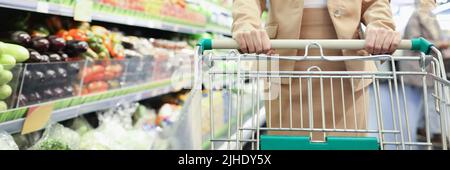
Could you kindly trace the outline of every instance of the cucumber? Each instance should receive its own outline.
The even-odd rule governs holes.
[[[29,59],[29,51],[25,48],[19,45],[6,43],[0,42],[0,52],[1,54],[5,54],[13,56],[17,62],[22,63],[20,62],[24,62]]]
[[[0,100],[3,100],[11,96],[12,92],[12,88],[8,85],[4,84],[6,85],[1,85],[0,88]]]
[[[6,71],[7,70],[11,70],[16,64],[16,59],[12,56],[8,54],[1,54],[0,57],[0,63]]]
[[[0,71],[0,85],[6,84],[10,82],[13,78],[13,74],[10,71],[6,70],[2,70],[4,71]]]
[[[6,111],[8,108],[7,104],[3,101],[0,101],[0,112]]]

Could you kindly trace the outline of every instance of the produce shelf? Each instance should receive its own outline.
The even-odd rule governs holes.
[[[104,109],[112,108],[122,103],[127,102],[134,102],[146,99],[168,93],[172,91],[172,88],[169,80],[161,81],[155,83],[150,83],[144,87],[152,86],[152,87],[142,91],[127,94],[106,99],[83,104],[54,111],[51,116],[50,121],[53,122],[58,122],[74,118],[79,116],[85,114],[97,111],[106,110]],[[22,129],[25,119],[21,118],[16,120],[0,123],[0,130],[3,130],[11,134],[20,133]],[[130,87],[128,88],[114,90],[117,91],[122,91],[132,89],[136,89],[136,87]],[[86,97],[99,96],[103,94],[95,94],[97,95],[86,96]],[[137,88],[145,86],[139,85]],[[59,101],[54,101],[55,103]]]
[[[112,23],[129,25],[133,26],[149,28],[191,34],[197,34],[207,32],[211,32],[220,34],[230,36],[230,32],[225,29],[217,29],[198,27],[167,22],[155,20],[156,19],[140,19],[127,16],[111,14],[112,13],[101,12],[95,11],[92,16],[92,20]],[[0,0],[0,7],[20,10],[50,14],[62,16],[73,17],[74,15],[74,7],[63,5],[34,0]]]

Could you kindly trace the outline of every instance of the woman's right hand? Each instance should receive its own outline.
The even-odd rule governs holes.
[[[271,50],[271,45],[269,37],[267,33],[264,29],[258,29],[260,30],[254,29],[256,30],[247,31],[243,31],[235,33],[233,38],[237,41],[240,47],[240,52],[243,53],[247,53],[266,54],[271,55],[275,51]]]

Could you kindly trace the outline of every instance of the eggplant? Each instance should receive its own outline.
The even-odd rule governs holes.
[[[67,78],[68,74],[67,76],[67,70],[61,67],[59,67],[55,70],[57,71],[57,75],[58,77],[63,79]]]
[[[66,41],[62,38],[54,36],[50,36],[47,38],[50,43],[50,50],[53,52],[57,52],[64,49],[66,45]]]
[[[29,62],[41,62],[42,60],[42,55],[41,57],[40,53],[33,49],[28,49],[29,53],[29,57],[30,56],[28,60],[26,61]]]
[[[53,80],[55,80],[57,78],[57,74],[53,69],[50,69],[46,70],[45,74],[45,78],[50,81]]]
[[[42,93],[43,97],[47,99],[51,99],[51,98],[55,97],[55,93],[52,91],[54,90],[48,89],[44,90]]]
[[[28,47],[30,45],[31,41],[31,36],[27,33],[23,31],[17,31],[13,33],[12,32],[11,39],[12,41],[17,44],[21,45],[25,47]]]
[[[50,62],[50,59],[48,55],[44,54],[42,54],[41,57],[41,62]]]
[[[28,97],[28,101],[33,102],[37,102],[42,100],[42,97],[40,93],[36,92],[29,94]]]
[[[25,70],[23,75],[26,81],[34,80],[33,79],[34,77],[31,71],[29,70]]]
[[[64,89],[66,97],[67,96],[72,96],[74,92],[74,88],[73,87],[69,85],[70,86],[65,86]]]
[[[62,58],[59,54],[55,53],[50,53],[48,54],[49,58],[49,61],[52,62],[59,62],[64,60]]]
[[[68,54],[69,57],[76,57],[83,53],[87,52],[89,46],[86,42],[74,40],[70,40],[72,41],[67,41],[67,44],[65,48],[64,47],[64,52]]]
[[[35,80],[32,82],[41,82],[41,83],[45,82],[45,74],[41,71],[35,71],[33,76],[33,80]]]
[[[65,90],[59,87],[58,87],[54,89],[53,92],[54,97],[61,98],[65,96]]]
[[[50,43],[46,38],[42,37],[36,37],[32,39],[32,48],[42,53],[48,51],[50,47]]]

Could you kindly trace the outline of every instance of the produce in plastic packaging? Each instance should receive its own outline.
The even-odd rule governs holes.
[[[3,131],[0,131],[0,150],[19,150],[19,149],[12,136],[9,134]]]
[[[60,124],[54,124],[46,128],[46,129],[42,137],[35,145],[30,148],[32,150],[74,150],[79,148],[80,138],[79,134],[71,129],[67,128]]]

